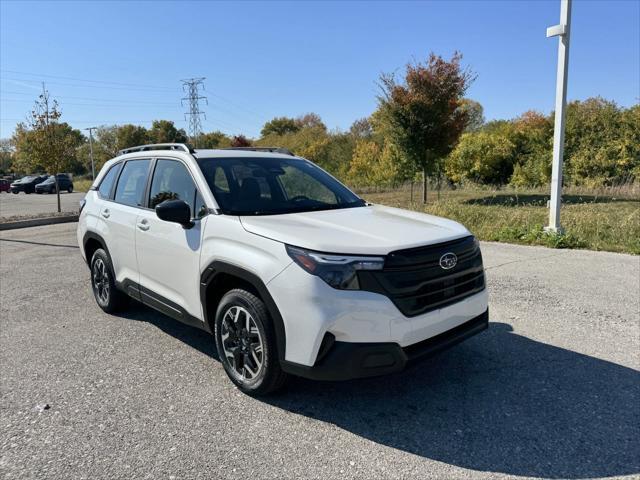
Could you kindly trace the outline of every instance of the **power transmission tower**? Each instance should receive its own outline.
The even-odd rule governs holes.
[[[201,115],[202,115],[206,118],[206,114],[200,111],[199,104],[200,100],[204,100],[208,104],[207,98],[199,94],[200,87],[204,91],[204,83],[205,77],[198,78],[193,78],[182,80],[184,92],[187,92],[188,96],[181,99],[181,103],[184,107],[184,101],[188,102],[189,108],[189,112],[184,114],[189,116],[189,132],[193,146],[193,147],[197,147],[197,141],[202,132]]]

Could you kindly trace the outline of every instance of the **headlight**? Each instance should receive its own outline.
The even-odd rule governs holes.
[[[357,274],[357,272],[363,270],[381,270],[384,265],[384,257],[370,256],[356,256],[322,253],[286,245],[286,249],[289,256],[300,266],[306,271],[311,274],[319,277],[335,289],[356,290],[360,289]]]

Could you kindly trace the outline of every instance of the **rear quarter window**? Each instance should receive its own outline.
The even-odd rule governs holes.
[[[110,168],[101,181],[99,186],[97,190],[100,197],[106,199],[110,199],[114,183],[120,170],[122,164],[121,163],[114,165]]]

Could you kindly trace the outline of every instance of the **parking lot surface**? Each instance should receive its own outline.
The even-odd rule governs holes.
[[[55,194],[37,194],[33,193],[28,195],[24,193],[14,194],[4,192],[0,194],[0,218],[15,217],[41,216],[48,213],[54,214],[57,210],[57,199]],[[61,202],[62,212],[78,212],[79,202],[84,197],[85,193],[81,192],[75,192],[70,194],[66,192],[61,192],[60,196]]]
[[[607,253],[556,250],[489,243],[483,245],[490,297],[491,329],[409,370],[393,376],[342,383],[325,383],[296,379],[282,394],[257,400],[241,394],[226,377],[210,337],[138,304],[121,316],[107,316],[96,305],[89,286],[89,273],[75,244],[75,223],[0,233],[0,340],[1,382],[0,411],[0,476],[13,479],[140,478],[160,479],[215,478],[351,478],[374,479],[411,478],[547,478],[638,477],[640,473],[640,257]]]

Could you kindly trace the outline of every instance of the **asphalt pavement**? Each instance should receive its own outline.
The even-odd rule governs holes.
[[[0,195],[0,220],[10,217],[27,217],[42,216],[49,213],[54,214],[57,212],[57,199],[55,194],[28,194],[22,193],[14,194],[2,192]],[[64,212],[70,212],[77,213],[79,208],[79,202],[85,196],[85,192],[74,192],[70,194],[66,192],[61,192],[60,196],[61,202],[61,210]]]
[[[75,223],[10,231],[0,233],[0,477],[15,479],[45,479],[338,478],[380,479],[479,478],[588,478],[640,476],[640,257],[608,253],[557,250],[490,243],[482,243],[490,295],[490,329],[452,349],[394,376],[340,383],[295,380],[282,394],[258,400],[241,394],[226,377],[209,336],[137,304],[120,316],[105,315],[96,305],[90,289],[89,274],[75,243]]]

